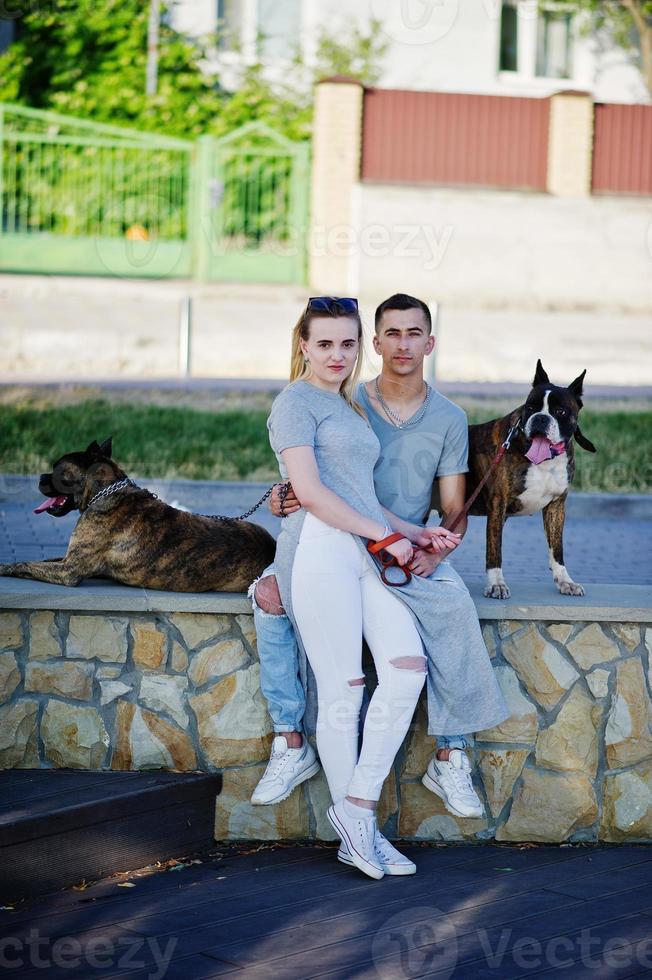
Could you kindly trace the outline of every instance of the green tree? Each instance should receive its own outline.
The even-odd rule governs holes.
[[[633,64],[637,66],[642,74],[649,93],[652,98],[652,0],[560,0],[554,5],[556,10],[562,8],[583,15],[583,29],[586,33],[597,34],[606,34],[617,44],[626,50]]]
[[[293,139],[309,138],[315,78],[343,73],[371,85],[377,80],[387,44],[376,21],[366,31],[353,26],[345,39],[331,39],[326,32],[320,35],[315,66],[306,70],[297,53],[282,81],[272,82],[262,62],[244,65],[236,92],[225,91],[219,78],[202,70],[202,59],[217,42],[216,36],[195,43],[174,33],[164,15],[160,26],[157,92],[150,97],[146,93],[149,5],[141,0],[54,0],[29,10],[20,21],[17,39],[0,58],[0,101],[14,102],[105,122],[128,125],[190,138],[206,133],[220,135],[254,119],[267,122]]]
[[[0,58],[0,100],[92,118],[97,121],[131,125],[181,135],[198,135],[205,130],[220,106],[219,87],[199,70],[199,64],[203,51],[180,37],[164,24],[161,28],[158,93],[149,99],[145,91],[149,7],[140,0],[103,0],[102,4],[81,0],[57,0],[29,10],[19,23],[18,38]]]

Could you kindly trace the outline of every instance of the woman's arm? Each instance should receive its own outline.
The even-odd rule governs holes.
[[[364,516],[321,482],[313,448],[309,446],[300,446],[283,450],[281,454],[287,469],[289,478],[297,498],[305,509],[326,523],[341,530],[356,534],[374,541],[382,540],[386,535],[386,527],[378,521]]]
[[[459,544],[461,539],[459,534],[449,531],[442,527],[428,528],[403,520],[383,506],[383,511],[391,528],[405,536],[408,540],[422,548],[430,548],[435,552],[441,552],[453,550]]]
[[[424,529],[417,525],[402,519],[384,507],[382,507],[383,512],[387,520],[388,525],[394,530],[401,533],[410,540],[414,542],[419,533]]]

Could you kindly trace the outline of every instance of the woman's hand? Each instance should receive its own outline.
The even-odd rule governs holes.
[[[272,514],[276,517],[285,517],[301,509],[301,505],[294,493],[291,484],[284,501],[281,498],[281,488],[288,484],[275,484],[269,502],[269,508]]]
[[[453,550],[461,543],[461,535],[450,531],[440,526],[421,529],[418,539],[415,543],[425,549],[429,549],[435,553],[442,553]]]
[[[401,539],[383,549],[397,559],[399,565],[403,566],[408,564],[412,559],[414,550],[410,541],[406,537]]]

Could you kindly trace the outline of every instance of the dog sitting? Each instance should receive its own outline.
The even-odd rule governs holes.
[[[563,537],[566,497],[575,472],[573,438],[585,451],[596,452],[595,446],[583,436],[577,420],[582,406],[583,383],[586,370],[566,388],[552,384],[538,359],[532,388],[525,403],[505,417],[469,427],[469,472],[467,476],[467,500],[488,470],[495,453],[516,425],[509,449],[480,493],[469,514],[487,517],[486,546],[486,567],[487,581],[484,594],[490,598],[505,599],[511,595],[502,573],[502,533],[505,520],[510,516],[531,515],[542,509],[549,554],[549,562],[555,584],[562,594],[581,596],[585,590],[572,580],[564,564]]]
[[[0,575],[35,579],[53,584],[76,587],[82,579],[93,577],[109,578],[126,585],[150,589],[184,592],[226,591],[243,592],[273,560],[276,548],[273,537],[262,527],[242,520],[230,519],[218,520],[177,510],[161,501],[148,491],[137,487],[111,458],[112,442],[110,438],[101,445],[94,441],[84,451],[64,455],[53,465],[53,472],[40,476],[39,489],[47,498],[34,512],[60,517],[78,509],[81,515],[73,531],[65,557],[0,566]]]

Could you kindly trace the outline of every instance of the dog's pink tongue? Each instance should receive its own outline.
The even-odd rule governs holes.
[[[538,464],[545,460],[552,458],[551,445],[548,439],[544,436],[533,436],[531,447],[525,455],[533,464]]]
[[[57,497],[49,498],[47,499],[33,511],[36,514],[42,513],[52,506],[59,506],[64,503],[66,496],[59,496]]]

